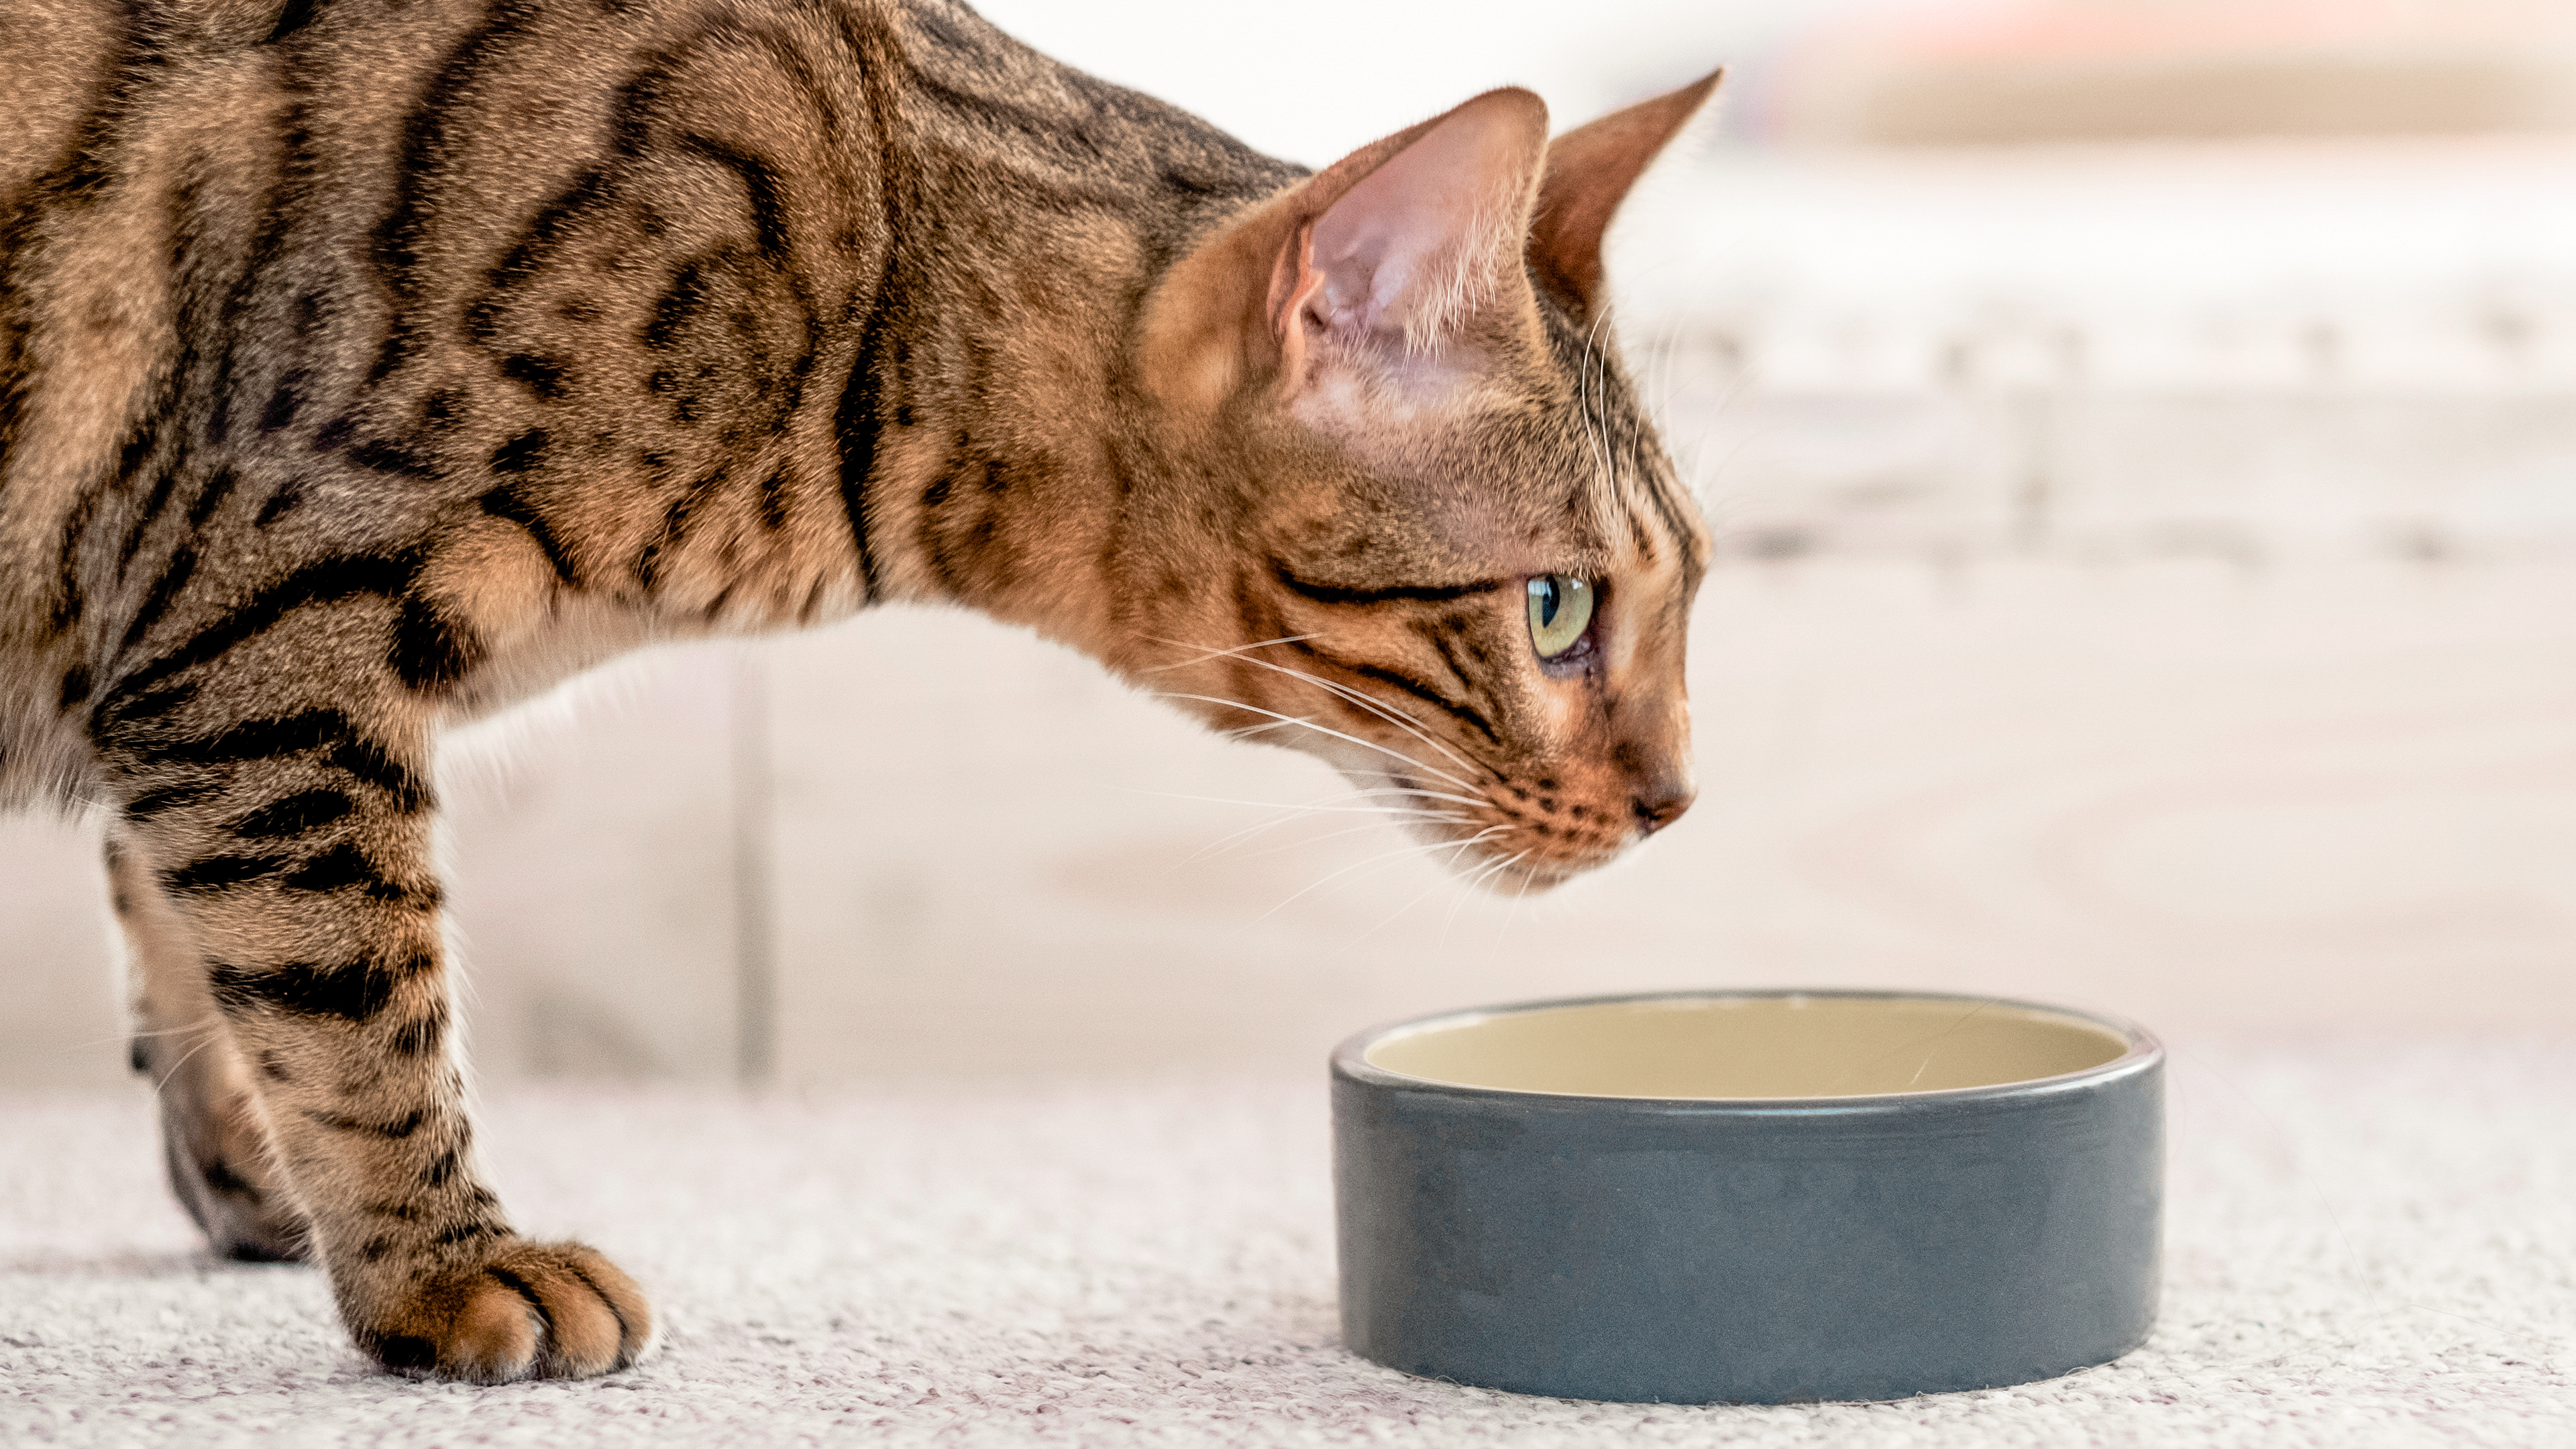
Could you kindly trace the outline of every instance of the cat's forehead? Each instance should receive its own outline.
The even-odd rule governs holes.
[[[1704,545],[1694,510],[1685,505],[1654,428],[1639,405],[1606,324],[1584,326],[1542,299],[1529,325],[1491,340],[1475,364],[1449,369],[1429,396],[1403,368],[1391,368],[1307,413],[1352,467],[1338,487],[1312,496],[1295,533],[1300,551],[1449,578],[1563,571],[1603,576],[1663,558],[1694,578]]]
[[[1640,406],[1605,325],[1581,327],[1554,307],[1542,306],[1544,349],[1523,358],[1495,403],[1463,421],[1440,456],[1446,472],[1474,482],[1460,493],[1479,501],[1484,524],[1521,543],[1559,554],[1563,565],[1610,566],[1641,543],[1630,516],[1648,495],[1672,491],[1672,470],[1655,430]]]

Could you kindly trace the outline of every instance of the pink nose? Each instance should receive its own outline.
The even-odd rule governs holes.
[[[1695,799],[1695,787],[1688,782],[1668,779],[1642,787],[1632,801],[1640,838],[1651,835],[1676,820],[1688,810]]]

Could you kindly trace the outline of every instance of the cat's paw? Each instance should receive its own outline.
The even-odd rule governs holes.
[[[583,1378],[624,1369],[644,1353],[652,1338],[651,1306],[631,1278],[602,1255],[578,1243],[496,1242],[474,1267],[447,1271],[414,1284],[401,1302],[355,1329],[360,1345],[387,1368],[489,1385],[536,1378]]]

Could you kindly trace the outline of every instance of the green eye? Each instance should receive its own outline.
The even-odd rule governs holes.
[[[1591,619],[1594,605],[1592,585],[1585,579],[1553,573],[1528,580],[1528,612],[1532,642],[1539,656],[1548,659],[1559,657],[1581,640]]]

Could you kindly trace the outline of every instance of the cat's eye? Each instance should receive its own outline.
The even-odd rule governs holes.
[[[1594,596],[1590,581],[1575,576],[1550,574],[1528,580],[1528,611],[1531,639],[1538,655],[1544,659],[1557,659],[1582,639],[1593,614]]]

